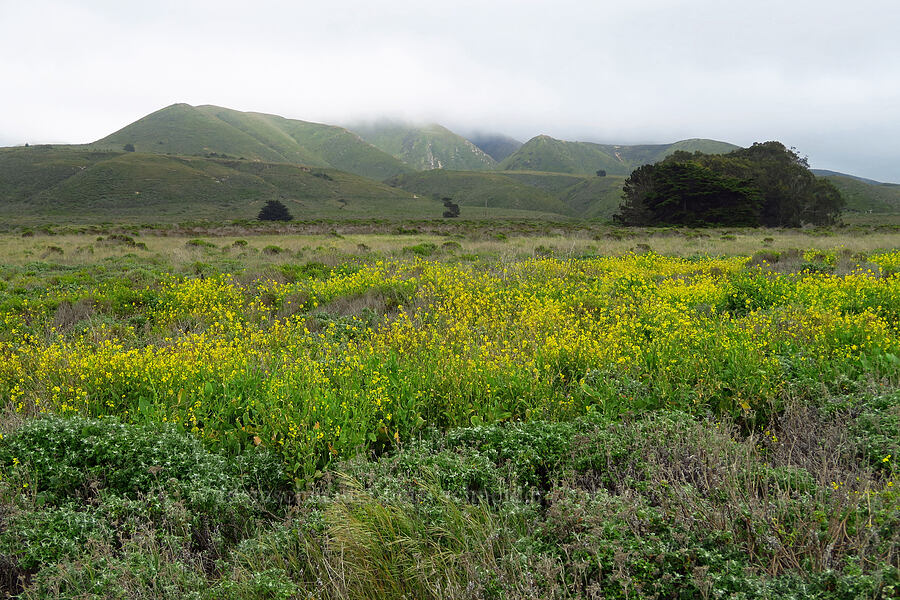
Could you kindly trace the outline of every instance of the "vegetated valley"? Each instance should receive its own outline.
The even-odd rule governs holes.
[[[782,161],[779,147],[618,147],[482,136],[483,149],[443,128],[370,123],[359,131],[216,108],[177,105],[90,146],[0,149],[0,416],[0,589],[9,598],[823,598],[892,598],[900,591],[900,435],[900,246],[891,187],[828,174],[846,204],[839,215],[833,190],[806,172],[810,203],[827,199],[828,211],[786,208],[764,185],[748,187],[764,160]],[[801,228],[718,226],[706,191],[715,188],[751,202],[746,217],[822,218],[826,224]],[[701,226],[610,224],[609,217],[667,219],[684,214],[690,200],[705,210]],[[465,170],[421,169],[423,155],[445,163],[465,155]],[[624,171],[616,173],[596,161],[610,149]],[[690,190],[676,206],[664,198],[667,189]],[[274,205],[276,221],[255,220]],[[791,173],[803,162],[784,154]],[[348,142],[356,154],[334,150]]]

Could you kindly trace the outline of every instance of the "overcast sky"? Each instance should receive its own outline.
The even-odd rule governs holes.
[[[94,141],[155,110],[176,102],[218,105],[331,124],[386,117],[436,121],[462,133],[479,130],[503,132],[524,141],[541,133],[565,139],[619,143],[670,142],[689,137],[713,138],[743,145],[775,138],[809,156],[812,166],[843,171],[885,181],[900,181],[900,0],[617,0],[457,0],[446,2],[402,0],[254,1],[0,0],[0,145]]]

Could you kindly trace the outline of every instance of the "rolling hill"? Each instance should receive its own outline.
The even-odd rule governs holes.
[[[693,152],[698,151],[709,153],[726,153],[739,147],[724,142],[697,139],[685,140],[671,144],[651,145],[608,145],[585,142],[574,142],[559,140],[542,134],[528,141],[520,148],[501,162],[500,169],[513,171],[520,170],[553,172],[592,175],[599,170],[604,170],[610,175],[628,175],[638,166],[659,161],[678,150]]]
[[[490,170],[496,167],[497,161],[468,140],[437,124],[415,125],[393,121],[376,121],[376,122],[351,126],[351,130],[374,146],[390,154],[416,170],[446,169],[455,170]]]
[[[409,171],[400,160],[362,140],[358,135],[340,127],[296,120],[260,113],[244,112],[208,105],[195,107],[185,104],[175,104],[155,112],[91,144],[90,148],[120,151],[127,144],[132,144],[138,152],[181,155],[220,156],[253,160],[301,164],[313,167],[329,167],[379,180]]]
[[[292,164],[216,158],[173,156],[135,152],[112,152],[66,147],[37,147],[0,149],[0,217],[10,220],[114,221],[118,220],[151,222],[206,219],[215,220],[253,219],[266,200],[281,199],[297,218],[345,217],[354,218],[423,216],[439,217],[444,207],[433,199],[416,198],[413,194],[361,176],[332,169],[315,168]]]
[[[388,183],[422,196],[430,196],[434,198],[449,197],[461,207],[461,218],[476,216],[487,207],[527,210],[576,218],[608,219],[616,212],[622,199],[622,186],[625,178],[620,176],[601,177],[535,172],[468,172],[439,170],[406,174],[390,179]]]
[[[518,209],[573,216],[569,208],[554,195],[538,188],[517,181],[502,174],[495,173],[433,170],[403,175],[390,179],[388,183],[415,194],[435,198],[450,197],[462,208],[461,217],[467,217],[466,207]]]
[[[871,183],[864,179],[847,175],[828,175],[823,177],[836,186],[847,202],[845,211],[867,213],[900,213],[900,184],[884,183],[875,182]]]
[[[868,184],[877,185],[882,185],[882,182],[866,178],[848,174],[824,169],[810,169],[812,173],[820,177],[827,177],[831,176],[851,178]]]
[[[613,145],[564,141],[541,135],[524,144],[497,134],[472,136],[483,148],[439,125],[416,126],[387,120],[357,127],[358,133],[339,127],[208,105],[175,104],[153,113],[92,144],[73,146],[37,146],[0,149],[0,216],[8,220],[132,220],[155,221],[253,218],[266,200],[281,199],[298,218],[438,218],[443,210],[439,198],[452,197],[463,209],[463,217],[540,216],[607,219],[618,209],[624,179],[636,167],[661,160],[676,151],[723,153],[738,147],[720,141],[697,139],[657,145]],[[900,213],[900,184],[884,184],[840,173],[818,171],[845,195],[850,213]],[[607,171],[606,178],[594,175],[600,169]],[[499,163],[487,151],[505,159]]]

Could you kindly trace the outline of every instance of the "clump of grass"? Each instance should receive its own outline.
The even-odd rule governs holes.
[[[437,245],[430,242],[425,242],[411,246],[403,247],[402,252],[404,253],[408,253],[426,257],[431,256],[437,251]]]

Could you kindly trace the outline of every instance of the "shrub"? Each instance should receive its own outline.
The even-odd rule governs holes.
[[[402,248],[404,253],[411,253],[420,256],[430,256],[434,254],[437,249],[437,245],[429,242],[425,242],[415,245]]]

